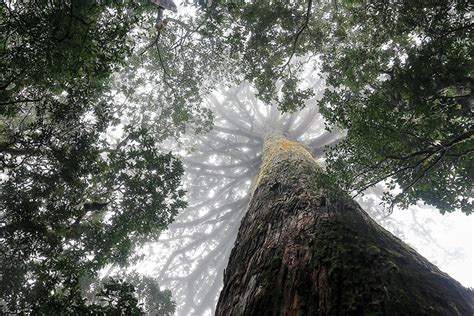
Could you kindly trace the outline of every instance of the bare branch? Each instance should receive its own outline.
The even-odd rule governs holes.
[[[312,4],[312,0],[309,0],[308,2],[306,15],[305,20],[303,24],[300,28],[296,34],[294,38],[292,49],[290,56],[285,64],[281,67],[282,71],[290,64],[291,60],[295,54],[296,53],[296,49],[299,38],[302,34],[304,30],[308,27],[311,11]]]

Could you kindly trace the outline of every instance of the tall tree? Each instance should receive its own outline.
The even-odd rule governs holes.
[[[315,186],[316,180],[323,172],[309,150],[300,143],[289,140],[280,134],[271,133],[266,136],[263,160],[249,207],[242,221],[224,276],[224,285],[216,310],[216,315],[366,315],[370,314],[389,315],[471,315],[474,311],[474,293],[443,273],[412,249],[374,222],[360,207],[345,194],[323,186]]]
[[[254,96],[254,91],[248,83],[234,88],[224,88],[215,94],[205,98],[209,107],[214,113],[214,128],[210,133],[196,137],[188,137],[184,147],[180,147],[185,171],[184,183],[189,206],[179,214],[157,243],[146,249],[147,256],[143,263],[154,268],[160,284],[170,288],[177,303],[177,313],[181,315],[213,313],[222,283],[222,272],[226,266],[241,220],[247,209],[254,182],[257,177],[262,155],[263,139],[267,132],[280,131],[292,139],[297,139],[309,147],[323,166],[325,145],[337,143],[344,134],[334,132],[330,133],[324,130],[324,121],[317,107],[318,96],[307,102],[304,111],[292,114],[280,114],[276,106],[266,106]],[[371,217],[386,229],[410,244],[446,272],[457,271],[455,277],[464,282],[462,268],[454,269],[457,264],[465,264],[464,269],[469,269],[469,257],[461,251],[469,251],[465,243],[451,243],[452,238],[438,232],[440,228],[453,232],[452,217],[445,218],[440,214],[433,214],[433,208],[425,206],[410,209],[405,211],[397,209],[394,216],[389,216],[379,204],[383,187],[367,189],[364,196],[357,197],[357,201]],[[313,83],[315,92],[324,88],[317,83],[321,79],[308,74],[307,80]],[[469,233],[456,236],[459,241],[469,239]]]
[[[306,62],[302,57],[322,53],[325,70],[336,75],[330,83],[335,90],[354,88],[355,101],[372,93],[366,86],[372,84],[381,95],[392,93],[389,85],[381,89],[372,83],[390,82],[393,62],[397,79],[391,83],[409,87],[393,98],[411,105],[392,109],[372,105],[367,113],[374,116],[374,121],[403,123],[406,131],[410,122],[407,118],[424,111],[416,128],[415,139],[426,132],[434,135],[423,143],[396,139],[388,151],[417,150],[398,157],[401,164],[387,162],[393,155],[380,145],[396,137],[393,129],[382,130],[381,141],[373,136],[379,131],[364,128],[366,121],[357,114],[366,109],[364,102],[349,102],[351,111],[345,112],[344,101],[328,94],[326,114],[333,124],[349,129],[349,141],[331,159],[333,170],[340,171],[343,186],[350,189],[362,175],[367,185],[400,169],[394,182],[405,187],[403,206],[421,198],[445,211],[460,208],[468,214],[472,206],[466,194],[470,189],[472,142],[469,121],[471,95],[467,33],[470,25],[466,17],[468,3],[440,1],[437,5],[413,5],[408,1],[370,4],[366,7],[357,1],[344,1],[342,6],[329,5],[329,14],[310,0],[287,3],[276,0],[275,5],[248,3],[224,5],[218,1],[203,11],[203,15],[185,22],[161,16],[162,12],[137,18],[135,5],[98,6],[95,0],[52,3],[42,7],[35,2],[10,1],[1,5],[1,119],[0,148],[3,186],[0,220],[2,259],[12,257],[13,261],[2,260],[2,272],[22,277],[0,284],[19,297],[7,297],[12,302],[22,301],[19,308],[52,293],[68,294],[78,284],[76,274],[92,273],[108,262],[124,263],[134,245],[160,233],[184,205],[179,187],[180,163],[157,145],[157,141],[183,132],[190,121],[197,131],[202,129],[201,120],[208,122],[211,114],[197,106],[216,78],[208,79],[207,72],[222,75],[222,79],[247,79],[255,85],[262,100],[276,102],[283,111],[298,108],[315,92],[300,83],[298,73]],[[437,86],[423,94],[423,102],[410,102],[421,92],[406,83],[421,78],[412,72],[414,64],[424,66],[440,60],[440,66],[424,80]],[[368,60],[371,67],[381,58],[384,69],[379,73],[359,62],[365,53],[374,51]],[[373,35],[373,26],[381,25],[378,17],[391,20],[380,39]],[[353,157],[366,163],[376,161],[374,172],[359,172]],[[129,70],[110,87],[105,83],[117,68]],[[442,105],[432,121],[427,120],[427,105]],[[247,133],[241,131],[247,122],[236,123],[239,134],[261,141],[254,131]],[[150,31],[146,36],[133,27],[143,22]],[[205,223],[222,221],[229,217],[211,219],[209,215],[198,219]],[[422,39],[412,54],[404,54],[418,39]],[[112,142],[107,132],[114,130],[121,136]],[[443,177],[452,179],[455,185],[444,188]],[[205,170],[215,178],[223,177],[222,172]],[[386,47],[390,48],[386,58],[377,53]],[[436,33],[447,34],[446,50],[442,47],[444,39]],[[215,132],[231,134],[235,130],[223,128]],[[356,56],[356,62],[345,68],[345,62]],[[367,76],[354,78],[360,67]],[[136,82],[151,82],[135,90]],[[454,113],[446,127],[443,119]],[[130,45],[132,37],[139,39],[136,46]],[[431,48],[440,46],[439,57]],[[364,145],[370,145],[370,151],[359,150]],[[417,48],[428,58],[419,58]],[[341,157],[352,163],[341,164]],[[397,30],[392,39],[390,29]],[[455,191],[464,192],[459,199]],[[194,161],[195,169],[203,167]],[[130,221],[137,213],[138,221]],[[237,160],[246,154],[237,154]]]
[[[469,128],[470,116],[459,114],[447,128],[443,124],[451,106],[437,108],[438,113],[428,120],[431,105],[436,105],[446,91],[431,89],[426,91],[424,102],[416,102],[417,91],[413,89],[413,78],[426,75],[416,69],[427,69],[426,80],[431,83],[437,81],[429,79],[468,73],[470,44],[468,2],[441,1],[433,3],[406,1],[340,1],[326,2],[304,1],[236,2],[212,1],[210,6],[203,7],[203,14],[189,29],[198,34],[210,32],[224,45],[210,58],[220,58],[227,49],[240,68],[236,75],[249,81],[256,87],[259,98],[268,104],[273,102],[283,110],[294,110],[303,106],[305,99],[312,96],[311,85],[301,80],[300,71],[304,70],[308,60],[322,62],[330,87],[324,100],[325,114],[332,126],[348,129],[348,140],[330,158],[330,167],[336,176],[331,178],[348,190],[358,190],[385,178],[392,181],[392,187],[402,185],[405,200],[400,197],[389,200],[405,206],[421,199],[444,211],[461,210],[469,214],[469,193],[472,189],[470,151],[473,141],[468,137],[448,148],[449,154],[438,156],[447,144],[436,138],[424,143],[419,141],[428,133],[442,135],[446,140],[455,138]],[[197,172],[191,176],[198,182],[207,177],[207,183],[222,183],[211,190],[205,185],[195,191],[202,196],[209,195],[209,200],[194,205],[182,215],[175,231],[162,242],[180,245],[164,261],[160,277],[172,283],[185,282],[187,287],[179,290],[191,309],[202,311],[203,303],[213,300],[211,295],[200,293],[207,283],[214,289],[220,284],[202,272],[226,252],[216,245],[230,244],[233,239],[224,233],[228,224],[238,222],[245,200],[240,190],[229,188],[230,183],[237,184],[252,171],[245,169],[245,161],[258,164],[258,160],[247,159],[255,153],[255,144],[262,140],[253,123],[223,115],[232,127],[216,128],[217,136],[225,134],[231,139],[240,141],[241,136],[254,140],[245,143],[243,152],[234,152],[226,158],[215,157],[229,150],[229,144],[221,143],[217,147],[210,138],[202,140],[203,146],[214,148],[214,152],[197,153],[195,161],[188,161],[189,168]],[[434,152],[433,160],[417,156],[391,161],[387,158],[382,164],[369,165],[391,155],[414,149],[418,151],[429,150]],[[401,94],[401,100],[410,105],[394,110],[385,103],[396,90],[390,88],[389,83],[399,87],[407,87],[413,91]],[[393,81],[387,71],[395,63],[405,75]],[[443,47],[444,40],[438,33],[447,34],[447,50],[433,50],[431,45]],[[353,86],[356,104],[343,99]],[[209,257],[210,261],[196,261],[197,249]],[[446,59],[431,73],[428,60],[435,62]],[[452,95],[464,103],[470,99],[468,90],[465,95]],[[400,137],[399,131],[417,133],[411,137]],[[454,66],[458,60],[464,66],[459,73]],[[438,147],[422,147],[430,142],[437,145],[439,141],[443,144]],[[359,168],[357,158],[371,169]],[[203,163],[202,159],[217,162],[218,166]],[[196,267],[189,274],[182,265]],[[445,185],[447,179],[454,179],[449,187]],[[372,122],[378,123],[371,128],[365,127]],[[199,232],[190,230],[196,226],[200,227]],[[189,278],[183,281],[183,274],[188,274]],[[411,121],[421,111],[421,117]],[[394,172],[398,172],[397,177],[389,177]]]

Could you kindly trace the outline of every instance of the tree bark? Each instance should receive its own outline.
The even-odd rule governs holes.
[[[266,136],[263,161],[254,192],[246,214],[242,221],[237,238],[224,274],[224,284],[216,309],[216,315],[428,315],[473,315],[473,291],[465,288],[397,238],[374,222],[355,202],[345,195],[316,186],[317,179],[322,173],[311,153],[300,143],[290,141],[280,135]]]

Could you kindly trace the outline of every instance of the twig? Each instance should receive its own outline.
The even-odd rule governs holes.
[[[440,161],[447,151],[447,149],[444,149],[440,154],[427,168],[410,183],[404,188],[403,189],[401,193],[397,194],[394,198],[391,203],[390,208],[392,210],[396,203],[396,201],[400,199],[400,197],[404,195],[407,191],[409,189],[412,187],[422,179],[436,164]]]
[[[171,75],[168,72],[164,64],[161,54],[159,46],[157,40],[156,42],[157,54],[158,54],[160,65],[163,70],[163,71],[165,75],[163,79],[164,83],[171,89],[174,90],[174,89],[169,83],[166,79],[166,75],[167,76],[171,79],[172,79]]]
[[[295,54],[296,52],[296,48],[299,38],[303,32],[307,27],[309,23],[310,16],[312,4],[312,0],[309,0],[308,3],[306,15],[304,23],[296,34],[294,40],[292,50],[292,52],[286,63],[281,67],[282,71],[288,66],[291,60]]]

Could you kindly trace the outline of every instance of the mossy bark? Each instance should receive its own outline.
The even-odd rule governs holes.
[[[315,179],[321,171],[311,154],[299,143],[292,142],[279,135],[272,135],[266,139],[263,164],[251,202],[242,223],[224,275],[224,286],[217,305],[216,314],[225,316],[234,315],[473,315],[473,293],[448,276],[400,240],[374,222],[355,202],[343,195],[327,193],[324,189],[315,187]]]

